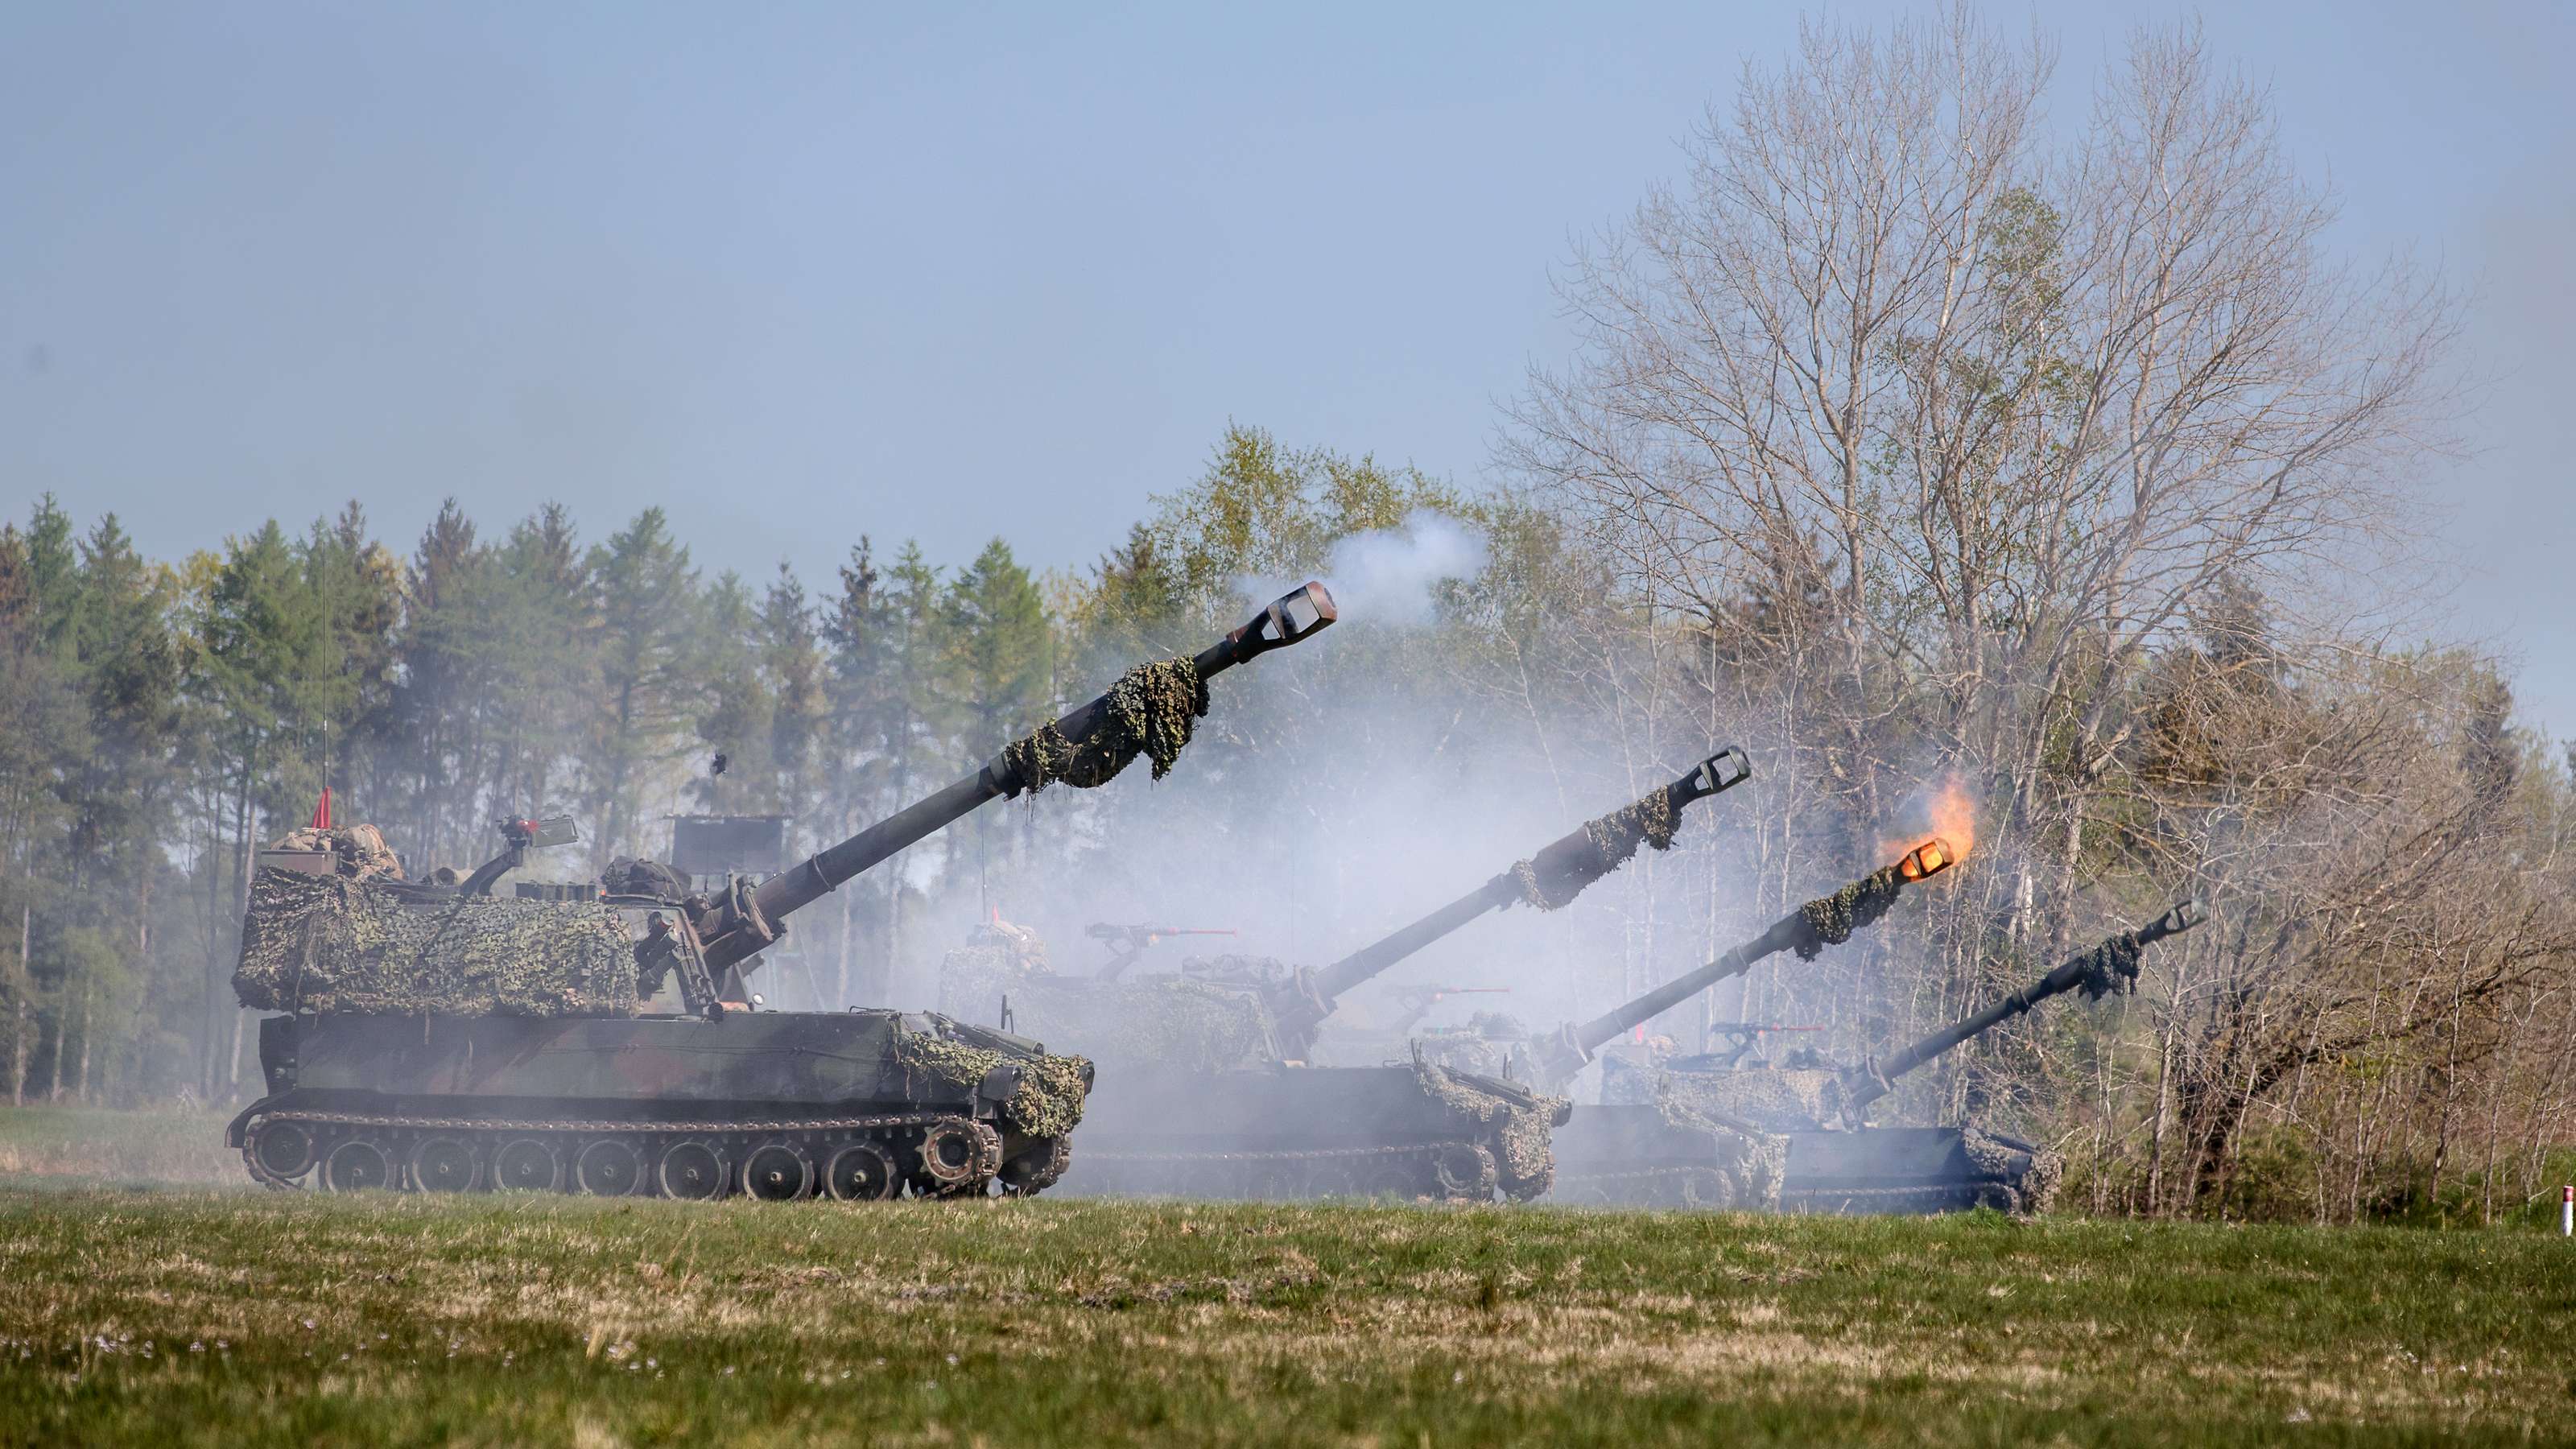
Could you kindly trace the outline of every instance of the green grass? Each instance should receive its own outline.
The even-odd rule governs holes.
[[[224,1146],[223,1134],[230,1114],[215,1112],[139,1112],[67,1107],[12,1109],[0,1104],[0,1180],[29,1177],[72,1177],[109,1183],[233,1185],[248,1181],[240,1154]]]
[[[1843,1220],[1531,1210],[1082,1203],[706,1205],[521,1197],[335,1199],[234,1189],[145,1191],[15,1178],[0,1183],[0,1442],[265,1444],[1270,1442],[1399,1446],[1471,1443],[2380,1443],[2564,1441],[2576,1416],[2576,1250],[2549,1233],[2249,1228],[1998,1219]]]

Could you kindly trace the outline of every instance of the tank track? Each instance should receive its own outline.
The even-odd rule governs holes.
[[[1608,1172],[1568,1173],[1560,1166],[1555,1185],[1555,1201],[1581,1205],[1608,1205],[1679,1208],[1713,1211],[1759,1209],[1765,1206],[1738,1174],[1712,1164],[1689,1165]]]
[[[1459,1140],[1358,1148],[1216,1153],[1129,1153],[1085,1151],[1085,1179],[1076,1186],[1097,1192],[1270,1200],[1390,1196],[1458,1202],[1490,1202],[1501,1177],[1494,1155],[1482,1142]]]
[[[722,1197],[739,1193],[776,1200],[823,1196],[853,1200],[981,1196],[994,1185],[1003,1165],[1001,1135],[990,1125],[954,1114],[916,1113],[861,1117],[685,1122],[411,1116],[284,1108],[256,1113],[244,1127],[242,1155],[252,1178],[274,1189],[301,1189],[308,1178],[325,1192],[381,1187],[410,1191],[473,1191],[505,1186],[606,1196]],[[1042,1172],[1009,1189],[1019,1196],[1039,1191],[1059,1177],[1070,1156],[1059,1141],[1051,1175]],[[284,1140],[273,1154],[261,1150],[281,1125],[304,1132],[301,1156]],[[373,1150],[353,1152],[335,1168],[335,1155],[353,1142]],[[514,1181],[499,1182],[507,1152]]]
[[[2013,1214],[2023,1210],[2022,1195],[2009,1183],[1977,1181],[1830,1189],[1783,1189],[1777,1205],[1761,1203],[1734,1172],[1706,1164],[1560,1175],[1556,1201],[1581,1205],[1611,1205],[1709,1210],[1750,1210],[1823,1215],[1865,1214],[1920,1215],[1988,1206]]]
[[[2022,1190],[2010,1182],[1974,1180],[1926,1184],[1896,1185],[1870,1188],[1802,1189],[1783,1191],[1782,1211],[1826,1215],[1864,1214],[1925,1215],[1987,1207],[2016,1216],[2027,1210]]]

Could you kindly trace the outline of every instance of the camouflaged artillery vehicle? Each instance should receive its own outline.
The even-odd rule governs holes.
[[[1417,1048],[1402,1060],[1355,1066],[1313,1066],[1316,1033],[1343,994],[1483,914],[1520,902],[1555,910],[1645,845],[1668,849],[1684,807],[1746,779],[1750,768],[1740,750],[1727,750],[1623,809],[1590,822],[1440,909],[1319,971],[1241,956],[1200,963],[1181,974],[1111,981],[1050,975],[1023,943],[1015,954],[992,946],[951,954],[943,1003],[953,1012],[1006,1011],[1007,1022],[1093,1056],[1102,1063],[1101,1085],[1090,1100],[1083,1158],[1066,1180],[1069,1191],[1273,1198],[1355,1195],[1478,1201],[1538,1197],[1552,1180],[1546,1139],[1567,1105],[1502,1075],[1445,1065]]]
[[[1558,1164],[1557,1197],[1566,1201],[1717,1207],[1777,1204],[1785,1149],[1768,1135],[1743,1130],[1731,1117],[1710,1117],[1681,1093],[1668,1090],[1676,1074],[1659,1072],[1654,1103],[1577,1106],[1552,1143]],[[1606,1046],[1721,981],[1744,974],[1763,959],[1787,949],[1807,961],[1880,919],[1907,888],[1947,869],[1956,858],[1948,843],[1936,836],[1905,852],[1896,862],[1797,909],[1706,965],[1658,986],[1582,1024],[1569,1023],[1532,1044],[1533,1080],[1545,1091],[1564,1092]]]
[[[882,1198],[1041,1191],[1063,1174],[1094,1071],[1082,1058],[1048,1054],[1037,1041],[923,1011],[765,1012],[719,984],[753,969],[796,910],[988,801],[1063,783],[1097,787],[1142,753],[1159,779],[1187,743],[1217,673],[1320,631],[1337,617],[1325,589],[1310,583],[1200,654],[1135,668],[1100,697],[1009,746],[969,776],[762,882],[736,876],[702,894],[668,865],[619,860],[602,883],[490,891],[534,846],[570,839],[569,822],[504,821],[505,851],[455,887],[404,882],[393,859],[321,852],[263,867],[253,884],[235,987],[244,1007],[283,1012],[260,1023],[266,1090],[227,1129],[254,1179],[277,1187],[572,1190],[600,1195]]]
[[[1837,1213],[1934,1213],[1982,1207],[2017,1213],[2044,1210],[2062,1178],[2063,1163],[2052,1150],[1972,1122],[1950,1127],[1870,1127],[1867,1112],[1903,1077],[1948,1051],[2057,995],[2080,988],[2093,999],[2134,989],[2143,947],[2191,928],[2203,919],[2196,902],[2184,902],[2137,930],[2115,934],[1990,1007],[1931,1033],[1891,1056],[1840,1069],[1815,1058],[1785,1067],[1725,1064],[1709,1058],[1676,1059],[1660,1075],[1652,1105],[1578,1110],[1583,1138],[1557,1144],[1571,1162],[1567,1181],[1588,1200]]]
[[[1361,1066],[1402,1059],[1418,1047],[1426,1058],[1448,1068],[1526,1079],[1526,1045],[1530,1035],[1525,1023],[1505,1010],[1473,1010],[1464,1022],[1424,1024],[1433,1009],[1450,998],[1473,994],[1509,994],[1509,987],[1394,987],[1387,990],[1404,1009],[1394,1019],[1343,1024],[1338,1013],[1326,1023],[1313,1049],[1316,1066]]]

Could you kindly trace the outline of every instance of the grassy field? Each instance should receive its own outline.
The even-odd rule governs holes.
[[[240,1155],[224,1146],[223,1134],[230,1114],[211,1112],[132,1112],[73,1108],[11,1109],[0,1105],[0,1181],[26,1177],[81,1177],[106,1183],[231,1185],[248,1181]]]
[[[1079,1203],[701,1205],[521,1197],[332,1199],[227,1188],[146,1190],[19,1174],[0,1182],[0,1442],[81,1444],[1262,1442],[1338,1444],[1825,1442],[2146,1444],[2565,1441],[2576,1423],[2576,1249],[2549,1234],[2214,1227],[1967,1218],[1863,1221],[1530,1210]]]

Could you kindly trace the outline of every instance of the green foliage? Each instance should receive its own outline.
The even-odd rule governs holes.
[[[600,700],[579,759],[589,816],[596,822],[593,858],[654,853],[632,787],[646,773],[678,757],[687,708],[698,692],[685,645],[700,602],[687,548],[673,537],[660,508],[647,508],[626,528],[590,552],[598,599],[593,650],[598,664]]]
[[[997,537],[950,583],[946,597],[945,634],[953,654],[948,672],[948,696],[965,723],[964,742],[970,753],[989,756],[1034,719],[1052,699],[1052,641],[1043,601],[1030,573],[1017,563],[1008,545]]]
[[[1366,456],[1355,459],[1323,449],[1285,449],[1265,430],[1232,423],[1218,445],[1206,471],[1191,487],[1155,498],[1155,516],[1131,536],[1127,548],[1103,561],[1104,617],[1118,617],[1135,604],[1188,608],[1200,626],[1240,623],[1237,583],[1247,575],[1278,580],[1320,571],[1335,543],[1356,534],[1397,527],[1418,509],[1458,515],[1466,510],[1456,490],[1410,467],[1391,469]],[[1151,551],[1138,555],[1139,540],[1149,535]],[[1144,572],[1141,587],[1121,576]]]

